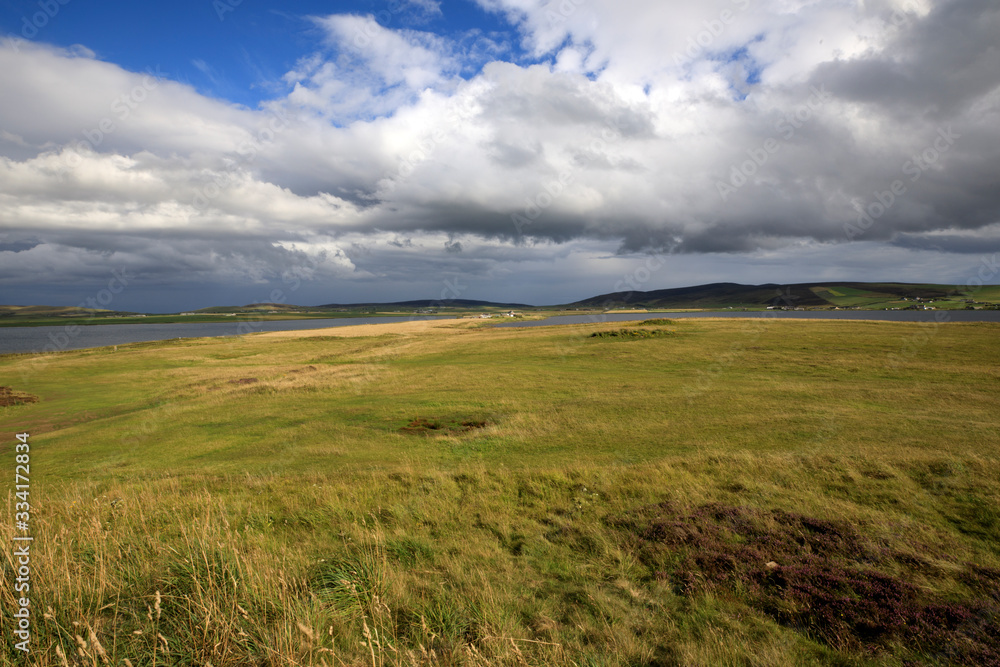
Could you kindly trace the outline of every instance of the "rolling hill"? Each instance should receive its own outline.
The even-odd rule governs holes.
[[[933,302],[942,307],[965,307],[969,300],[980,304],[1000,302],[1000,286],[986,286],[968,293],[962,293],[955,286],[930,284],[836,282],[820,283],[745,285],[734,283],[721,283],[644,292],[640,291],[610,293],[567,304],[567,307],[608,309],[622,307],[668,309],[697,308],[701,309],[756,308],[771,306],[830,308],[904,308]]]

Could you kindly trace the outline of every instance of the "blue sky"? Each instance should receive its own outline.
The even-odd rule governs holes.
[[[703,0],[506,0],[274,3],[261,0],[149,3],[0,1],[0,303],[76,304],[99,292],[117,270],[136,276],[108,308],[164,312],[270,300],[277,289],[288,302],[307,304],[455,297],[552,305],[632,287],[647,290],[712,282],[791,283],[827,280],[884,280],[943,283],[998,282],[995,257],[1000,250],[1000,8],[994,0]]]
[[[323,33],[309,17],[343,14],[372,15],[384,28],[425,30],[459,41],[473,33],[506,36],[511,58],[524,58],[517,32],[496,13],[487,11],[472,2],[453,1],[434,11],[435,3],[366,0],[354,2],[263,2],[259,0],[183,0],[155,5],[117,0],[107,0],[97,3],[71,0],[64,5],[57,0],[44,3],[48,12],[37,1],[5,1],[2,6],[0,29],[11,35],[33,35],[31,39],[68,47],[79,43],[94,51],[97,57],[136,72],[159,67],[174,80],[186,83],[206,95],[254,107],[262,101],[283,94],[281,79],[303,55],[317,48],[323,42]],[[43,13],[55,14],[49,19],[35,18]]]

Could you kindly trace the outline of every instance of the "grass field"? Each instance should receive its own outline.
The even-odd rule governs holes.
[[[1000,286],[988,285],[975,288],[958,286],[949,287],[938,285],[917,285],[911,286],[888,284],[884,290],[875,285],[862,289],[839,285],[835,287],[812,287],[811,291],[831,304],[840,307],[877,310],[884,309],[901,309],[916,304],[912,298],[906,299],[898,292],[925,295],[921,303],[942,310],[955,310],[969,307],[980,308],[997,304],[1000,300]]]
[[[422,322],[139,344],[48,355],[0,357],[0,384],[22,399],[0,408],[3,472],[13,481],[15,433],[30,432],[32,654],[26,659],[13,649],[15,594],[7,584],[0,591],[2,665],[149,665],[1000,665],[1000,324],[775,320],[638,320],[632,323],[489,330],[469,321]],[[12,581],[15,498],[11,482],[0,527],[4,581]]]

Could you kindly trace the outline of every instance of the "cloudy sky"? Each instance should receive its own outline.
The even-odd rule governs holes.
[[[885,280],[966,284],[1000,248],[1000,3],[992,0],[359,0],[346,1],[183,0],[167,3],[2,0],[0,4],[0,303],[74,305],[104,290],[116,272],[126,272],[128,285],[105,307],[156,312],[274,300],[308,305],[379,300],[466,298],[552,304],[633,287],[646,290],[713,282],[784,283],[826,280]]]

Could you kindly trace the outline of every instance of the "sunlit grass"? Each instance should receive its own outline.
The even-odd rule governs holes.
[[[997,324],[948,324],[923,337],[918,350],[891,361],[922,329],[919,324],[822,321],[687,320],[640,325],[674,333],[650,339],[591,338],[608,325],[489,330],[465,324],[362,337],[317,334],[193,340],[0,360],[1,383],[40,397],[39,403],[0,408],[2,431],[32,433],[33,664],[150,665],[699,664],[983,664],[998,648],[987,639],[1000,589],[1000,508]],[[684,565],[696,547],[648,536],[645,520],[663,521],[665,502],[682,518],[714,504],[740,512],[784,512],[829,522],[882,555],[864,564],[836,551],[829,562],[849,573],[865,567],[921,590],[911,609],[950,604],[972,615],[949,630],[955,646],[897,629],[840,644],[800,610],[784,616],[750,585],[765,564],[740,561],[737,574],[721,576],[706,563]],[[13,591],[2,589],[3,632],[7,640]],[[737,532],[711,549],[737,549]],[[7,548],[2,561],[6,581],[14,565]],[[14,530],[5,520],[0,537],[8,546]],[[12,517],[15,498],[8,494],[4,512]],[[421,419],[447,428],[413,428]],[[679,586],[687,571],[698,585]]]

